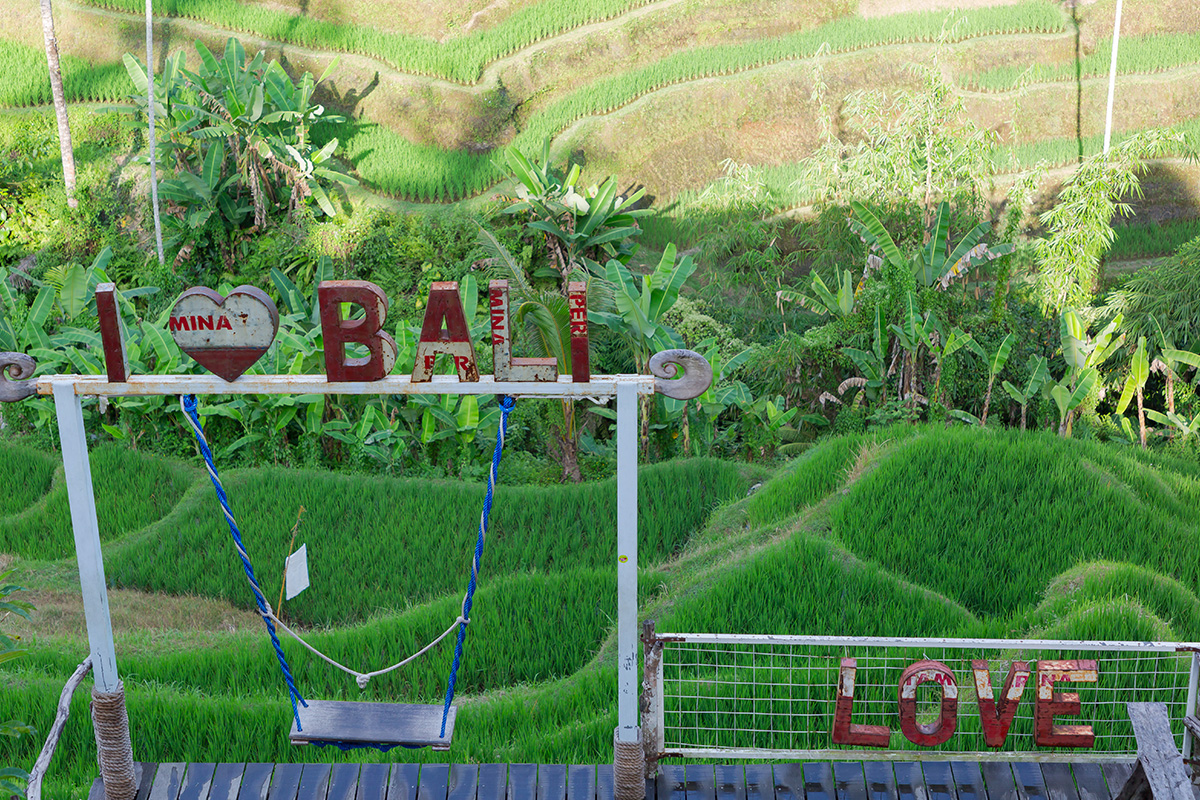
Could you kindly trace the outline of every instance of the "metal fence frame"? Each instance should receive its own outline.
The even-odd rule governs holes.
[[[690,633],[655,633],[653,622],[643,625],[644,672],[641,702],[643,737],[648,766],[652,767],[660,758],[842,760],[945,760],[949,757],[975,761],[1027,761],[1054,762],[1111,761],[1116,757],[1134,757],[1137,753],[1105,751],[1074,751],[1068,752],[1000,750],[952,751],[940,749],[901,750],[846,747],[815,749],[787,749],[708,747],[666,747],[665,650],[676,644],[745,645],[840,648],[844,655],[852,655],[855,648],[921,648],[978,651],[1056,650],[1131,653],[1191,653],[1185,714],[1195,714],[1200,680],[1200,643],[1005,639],[964,639],[942,638],[716,634]],[[1183,758],[1190,758],[1193,751],[1193,737],[1179,719],[1182,730]]]

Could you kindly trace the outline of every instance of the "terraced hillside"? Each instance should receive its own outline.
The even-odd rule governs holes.
[[[1198,640],[1200,635],[1197,563],[1200,467],[1126,448],[1036,434],[906,427],[825,440],[772,476],[705,459],[642,468],[640,608],[665,631]],[[156,475],[172,487],[168,499],[135,523],[109,522],[105,545],[119,664],[126,682],[135,754],[143,760],[300,761],[432,758],[427,751],[341,754],[289,747],[286,691],[241,576],[237,574],[206,480],[197,468],[114,450],[95,453],[133,481]],[[610,564],[612,483],[548,489],[502,486],[459,688],[460,712],[454,747],[442,760],[591,763],[609,759],[615,715],[615,573]],[[473,532],[462,521],[478,509],[482,487],[263,470],[229,474],[230,493],[266,587],[276,586],[297,504],[310,510],[300,538],[308,540],[315,587],[283,607],[319,647],[358,666],[388,664],[433,637],[456,614]],[[30,486],[0,520],[0,570],[11,564],[39,609],[32,624],[17,621],[30,653],[1,669],[0,715],[47,727],[63,682],[87,650],[72,558],[39,552],[37,535],[57,542],[70,533],[51,511],[60,490],[53,457],[0,445],[0,469]],[[451,654],[449,647],[400,672],[374,680],[363,693],[289,642],[284,645],[305,696],[440,703]],[[96,767],[84,695],[80,695],[46,788],[55,799],[81,795]],[[39,742],[0,743],[0,763],[31,762]],[[448,513],[434,518],[419,511],[432,493]],[[675,502],[681,485],[702,503]],[[353,530],[337,525],[353,507]],[[370,577],[376,561],[389,576]]]
[[[243,3],[232,0],[174,0],[157,4],[156,36],[163,53],[201,40],[217,50],[231,34],[291,66],[319,74],[336,54],[342,58],[322,100],[354,117],[353,130],[340,132],[357,173],[373,191],[419,201],[446,201],[472,195],[496,183],[490,152],[511,141],[531,151],[553,137],[557,153],[585,162],[597,177],[609,172],[663,200],[713,180],[725,159],[788,170],[819,144],[818,110],[812,99],[814,65],[819,61],[830,99],[863,89],[913,86],[912,63],[929,61],[937,47],[945,48],[941,62],[979,123],[997,132],[1022,160],[1072,161],[1081,137],[1087,150],[1097,147],[1103,121],[1113,0],[1082,3],[1072,17],[1056,0],[879,3],[842,0],[655,0],[450,2],[434,8],[414,0],[321,0],[317,2]],[[1120,133],[1168,123],[1200,126],[1200,12],[1191,0],[1132,0],[1125,7],[1115,128]],[[144,54],[141,0],[61,0],[55,5],[70,97],[76,101],[117,101],[129,91],[119,61],[125,51]],[[45,103],[49,96],[40,54],[40,21],[35,0],[16,0],[0,8],[0,62],[9,77],[0,91],[0,107]]]

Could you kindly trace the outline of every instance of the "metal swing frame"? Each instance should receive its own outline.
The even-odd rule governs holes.
[[[16,401],[32,395],[53,396],[59,429],[87,630],[97,691],[114,692],[120,688],[82,406],[83,397],[165,396],[187,394],[246,395],[250,394],[477,395],[507,395],[520,398],[586,399],[601,403],[616,399],[617,487],[618,665],[618,725],[614,733],[614,747],[627,753],[640,748],[637,574],[637,465],[638,397],[660,393],[683,400],[700,395],[712,381],[712,369],[700,355],[684,349],[658,352],[651,361],[652,375],[592,376],[588,382],[573,382],[568,374],[552,382],[502,382],[483,375],[478,382],[461,382],[454,376],[435,376],[429,382],[414,382],[407,376],[391,376],[375,382],[329,382],[325,375],[243,375],[231,383],[213,375],[133,375],[123,382],[111,382],[105,375],[46,375],[22,381],[5,378],[32,378],[34,362],[22,354],[0,353],[0,401]]]

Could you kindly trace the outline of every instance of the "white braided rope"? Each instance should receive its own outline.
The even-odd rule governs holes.
[[[437,645],[461,624],[469,624],[470,620],[461,613],[447,629],[419,651],[392,665],[382,669],[369,672],[363,672],[355,670],[342,664],[310,644],[278,617],[264,597],[263,605],[266,610],[261,616],[268,618],[312,653],[333,666],[354,677],[360,689],[364,689],[372,678],[386,674],[406,665],[423,655]],[[200,438],[207,441],[203,431],[195,420],[185,410],[184,418]],[[214,482],[220,482],[214,468],[205,461],[205,466]],[[231,512],[221,505],[223,513],[229,522],[237,527]],[[242,558],[248,559],[248,555],[242,546],[234,539],[235,546]],[[490,484],[494,487],[495,477],[495,469],[494,464],[489,477]],[[478,559],[473,559],[472,571],[477,577],[478,571]],[[182,395],[180,399],[182,409],[184,401]]]

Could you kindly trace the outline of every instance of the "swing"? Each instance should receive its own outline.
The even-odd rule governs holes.
[[[289,692],[293,714],[293,722],[289,736],[291,743],[297,745],[333,746],[343,750],[373,748],[385,752],[396,747],[448,750],[451,743],[457,710],[452,704],[469,616],[476,587],[496,479],[505,437],[508,416],[515,404],[513,398],[504,395],[500,400],[501,417],[469,580],[460,615],[442,634],[416,653],[391,666],[371,672],[359,672],[341,664],[312,646],[276,616],[261,591],[213,461],[212,455],[199,421],[195,395],[181,396],[181,405],[195,436],[261,615],[268,631]],[[352,701],[305,700],[299,695],[275,628],[281,628],[313,653],[335,667],[354,676],[361,690],[374,677],[393,671],[425,654],[457,628],[458,636],[443,706]]]

